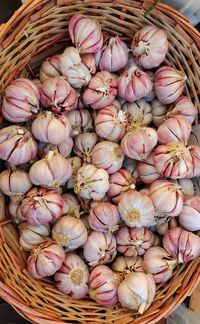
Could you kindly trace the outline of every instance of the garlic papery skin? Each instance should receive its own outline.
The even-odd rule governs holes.
[[[33,226],[27,223],[23,223],[19,225],[20,237],[19,242],[24,251],[28,251],[28,252],[35,248],[41,243],[47,241],[50,235],[50,225],[48,224],[42,224],[35,226]]]
[[[27,220],[22,216],[21,209],[21,202],[10,202],[8,206],[8,211],[10,216],[12,220],[15,224],[19,224]]]
[[[154,214],[155,212],[153,204],[151,199],[147,196],[146,196],[135,190],[130,190],[124,194],[119,202],[118,207],[119,212],[124,222],[130,227],[143,227],[141,226],[149,227],[154,219]]]
[[[30,169],[29,172],[30,179],[32,183],[38,186],[41,186],[49,188],[59,188],[60,186],[65,184],[67,180],[69,180],[72,174],[72,168],[69,162],[63,156],[52,151],[50,151],[46,156],[45,158],[38,161],[33,164]]]
[[[180,213],[183,207],[183,194],[180,186],[177,185],[169,181],[165,180],[157,180],[151,184],[150,187],[150,196],[155,208],[159,211],[165,213],[169,216],[178,216]]]
[[[89,278],[89,294],[91,298],[101,305],[106,306],[113,306],[117,303],[118,299],[117,294],[117,282],[114,275],[113,271],[108,267],[104,265],[97,265],[92,271]]]
[[[124,155],[120,147],[117,143],[115,143],[108,141],[104,141],[96,144],[93,149],[91,153],[91,155],[92,163],[98,168],[102,168],[106,170],[109,174],[111,174],[117,171],[121,168],[123,163]]]
[[[87,133],[82,133],[78,135],[75,137],[73,150],[75,154],[81,158],[84,162],[91,163],[91,154],[92,150],[96,144],[97,142],[97,135],[96,133],[92,133],[86,132]]]
[[[21,212],[23,217],[27,220],[29,224],[34,226],[42,224],[46,224],[50,222],[54,223],[62,215],[63,209],[63,201],[61,196],[54,190],[49,190],[45,188],[33,188],[28,192],[24,198],[21,203]]]
[[[156,224],[156,228],[157,232],[161,235],[163,235],[170,229],[176,227],[178,227],[179,223],[178,225],[178,220],[177,218],[179,217],[169,217],[165,220],[166,221],[162,223],[158,222],[157,226]]]
[[[96,72],[96,63],[95,56],[91,53],[88,53],[80,55],[81,56],[81,60],[84,65],[88,68],[90,73],[93,74],[97,73]]]
[[[32,124],[31,129],[32,133],[39,141],[57,145],[61,144],[64,141],[68,138],[71,130],[71,128],[70,124],[68,120],[64,115],[56,116],[52,113],[50,111],[46,111],[39,114],[35,119]]]
[[[166,232],[163,238],[163,246],[166,251],[171,255],[180,263],[185,263],[191,260],[192,260],[200,255],[200,237],[179,227],[178,227],[170,229]]]
[[[175,142],[169,142],[169,143],[161,145],[158,146],[152,153],[154,163],[157,170],[161,177],[164,177],[173,179],[177,179],[184,178],[188,176],[192,170],[192,159],[190,150],[182,143],[180,142],[173,143]]]
[[[53,77],[58,77],[62,75],[60,68],[60,55],[56,55],[48,58],[44,61],[43,62],[40,68],[39,75],[40,81],[43,82],[47,79]]]
[[[118,256],[114,261],[112,264],[112,269],[113,271],[122,273],[125,278],[129,273],[134,272],[143,272],[143,258],[138,256],[136,257]]]
[[[128,61],[128,48],[126,44],[117,36],[109,39],[108,44],[102,49],[100,53],[96,53],[96,56],[100,56],[98,60],[98,65],[101,71],[104,71],[115,72],[123,68],[127,65]]]
[[[160,175],[157,170],[155,166],[152,154],[151,154],[143,161],[139,162],[138,166],[137,167],[137,171],[139,175],[140,180],[144,183],[146,184],[150,184],[154,182],[156,180],[160,178]]]
[[[32,119],[34,114],[38,112],[39,108],[39,100],[40,96],[39,91],[35,85],[31,80],[23,78],[19,78],[11,82],[11,83],[5,90],[2,105],[2,113],[5,118],[9,121],[18,123],[19,122],[26,122]]]
[[[184,201],[194,196],[195,195],[194,184],[192,180],[190,179],[179,179],[175,180],[172,180],[170,181],[178,185],[179,186],[180,186],[184,196]]]
[[[156,289],[155,283],[152,275],[150,274],[146,274],[142,272],[133,272],[135,273],[130,273],[120,284],[118,288],[118,295],[119,301],[122,306],[127,308],[133,310],[137,311],[139,314],[143,314],[150,306],[153,301],[155,295]]]
[[[156,246],[157,247],[152,247],[147,250],[144,255],[143,267],[145,272],[150,273],[153,275],[155,283],[164,283],[170,279],[172,277],[173,271],[177,264],[177,261],[164,249],[160,247]]]
[[[87,240],[88,235],[87,234],[87,230],[85,225],[82,221],[81,219],[76,218],[66,215],[57,221],[52,230],[52,238],[56,241],[58,245],[65,247],[65,251],[72,251],[82,246]]]
[[[102,169],[98,169],[98,168],[91,164],[88,164],[83,166],[79,169],[77,175],[75,177],[74,188],[74,192],[78,194],[80,196],[85,199],[101,200],[105,195],[109,188],[109,176],[106,170]]]
[[[63,215],[67,215],[72,217],[79,218],[80,216],[80,205],[76,197],[73,195],[69,193],[67,193],[62,195],[62,198],[64,202],[63,211]]]
[[[117,94],[117,82],[113,76],[109,72],[105,71],[101,71],[96,73],[89,83],[88,87],[85,91],[83,95],[83,101],[85,105],[89,105],[91,108],[96,109],[101,109],[113,103]]]
[[[129,257],[133,257],[142,256],[145,252],[149,248],[154,245],[155,240],[155,236],[152,231],[151,231],[147,228],[143,227],[137,228],[131,228],[127,226],[122,226],[118,231],[116,236],[117,246],[117,251],[125,256]]]
[[[64,77],[55,77],[53,78],[49,78],[44,81],[42,85],[42,88],[40,98],[42,104],[45,108],[49,108],[55,113],[65,113],[76,108],[78,103],[78,100],[76,92],[70,85]]]
[[[136,125],[134,124],[141,126],[147,126],[151,123],[152,119],[152,114],[151,109],[152,111],[150,104],[147,103],[143,98],[132,103],[127,103],[123,104],[122,109],[126,114],[127,116],[129,125]]]
[[[95,128],[97,135],[110,141],[117,142],[122,139],[125,134],[127,125],[127,119],[126,114],[125,112],[121,110],[121,107],[118,101],[114,101],[113,104],[105,107],[99,111],[95,119]]]
[[[10,196],[10,198],[13,202],[16,201],[20,201],[23,197],[23,196],[27,191],[31,189],[32,185],[28,173],[20,169],[15,168],[11,169],[4,170],[4,171],[0,173],[0,190],[6,195]]]
[[[137,100],[141,99],[148,95],[152,90],[153,88],[153,84],[148,74],[145,72],[141,70],[134,64],[133,63],[130,67],[121,74],[118,80],[118,96],[125,100],[129,102],[133,102]]]
[[[136,180],[135,179],[129,171],[125,169],[121,169],[116,172],[110,175],[109,177],[109,181],[110,185],[109,189],[107,193],[108,197],[110,197],[114,203],[118,204],[120,200],[122,197],[122,195],[132,189],[135,189]]]
[[[27,261],[27,268],[32,277],[36,279],[40,279],[49,276],[53,275],[60,269],[65,258],[65,254],[64,249],[60,246],[59,246],[53,241],[47,241],[49,242],[44,242],[42,243],[37,247],[32,250],[30,255]]]
[[[162,103],[157,99],[155,99],[151,102],[152,112],[152,121],[154,125],[154,126],[158,127],[163,124],[167,117],[168,106]]]
[[[92,119],[91,115],[89,111],[85,109],[81,109],[77,110],[74,110],[67,113],[66,115],[68,119],[71,126],[71,131],[70,135],[73,137],[74,137],[80,133],[82,132],[86,132],[92,130],[93,126],[92,125]]]
[[[179,216],[179,222],[181,226],[182,227],[186,230],[191,231],[199,231],[200,229],[200,196],[195,196],[193,197],[188,199],[184,201],[183,208]]]
[[[66,186],[67,189],[73,189],[74,187],[74,179],[77,174],[78,170],[80,169],[82,165],[82,161],[80,157],[76,156],[69,158],[68,160],[71,165],[72,169],[72,174],[71,178],[67,181]]]
[[[193,104],[189,97],[185,96],[180,96],[169,110],[167,114],[168,117],[175,117],[178,119],[179,117],[183,117],[188,120],[188,121],[191,125],[194,121],[197,115],[197,109]]]
[[[91,79],[91,75],[89,70],[86,66],[86,65],[81,62],[81,58],[77,49],[73,47],[68,47],[63,53],[60,57],[60,67],[62,75],[66,78],[70,85],[74,88],[80,88],[87,85]]]
[[[157,131],[158,137],[158,141],[163,144],[165,144],[171,142],[181,142],[186,145],[187,145],[190,135],[192,129],[191,127],[191,123],[184,117],[180,116],[176,116],[166,120],[162,125],[160,125]]]
[[[188,178],[199,177],[200,175],[200,147],[196,145],[190,145],[188,148],[190,152],[190,154],[192,161],[192,166],[189,172],[186,177]]]
[[[147,25],[135,33],[131,46],[132,51],[134,58],[139,65],[146,69],[151,69],[157,67],[164,61],[168,48],[167,34],[164,30],[152,25]]]
[[[183,91],[186,78],[185,74],[181,71],[179,71],[169,66],[163,66],[159,67],[155,74],[155,89],[156,95],[159,101],[164,104],[170,104],[176,101],[181,95]]]
[[[74,253],[67,253],[66,252],[64,261],[62,266],[59,271],[55,274],[54,279],[56,283],[56,287],[62,292],[68,295],[73,299],[79,299],[83,298],[87,295],[88,291],[89,271],[87,266],[83,260],[77,255]]]
[[[89,266],[94,267],[99,264],[106,264],[112,262],[116,256],[117,252],[116,247],[116,240],[114,236],[109,232],[102,233],[100,232],[94,231],[89,234],[89,235],[87,240],[83,247],[83,254],[85,259],[89,265]]]
[[[128,132],[123,138],[121,142],[121,147],[123,152],[127,157],[140,161],[146,159],[156,145],[158,140],[157,132],[152,128],[148,127],[141,127],[137,126],[134,130]]]
[[[114,205],[108,202],[100,202],[92,206],[88,219],[90,227],[94,230],[100,232],[106,232],[111,231],[109,232],[114,232],[119,229],[120,217],[120,215],[117,206]]]
[[[17,165],[22,164],[34,159],[36,157],[38,148],[36,143],[31,134],[25,127],[15,125],[11,125],[0,130],[0,159],[7,161],[11,164],[13,165]]]
[[[90,18],[81,14],[76,14],[70,19],[69,24],[69,34],[72,41],[72,42],[81,54],[90,53],[94,53],[98,51],[102,48],[103,42],[103,35],[101,31],[100,25]]]

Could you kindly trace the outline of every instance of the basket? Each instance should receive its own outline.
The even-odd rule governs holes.
[[[167,5],[159,4],[153,7],[155,1],[151,0],[146,1],[134,0],[116,0],[112,1],[102,0],[95,1],[45,0],[28,0],[13,16],[9,21],[0,27],[0,94],[2,95],[4,89],[12,80],[18,77],[35,77],[39,66],[46,57],[62,51],[69,44],[68,25],[69,19],[76,13],[82,13],[92,17],[101,23],[104,35],[119,35],[127,41],[131,40],[133,33],[146,24],[153,24],[166,30],[170,44],[170,49],[166,59],[166,63],[185,72],[187,76],[185,92],[192,100],[196,107],[200,110],[199,94],[200,90],[200,35],[196,29],[189,24],[185,17]],[[0,195],[0,297],[7,301],[22,316],[33,323],[45,324],[80,323],[106,323],[124,324],[129,323],[140,324],[155,323],[175,310],[185,297],[191,294],[200,280],[200,257],[193,261],[176,269],[171,280],[163,285],[158,285],[155,300],[149,309],[142,315],[122,308],[118,305],[112,308],[106,308],[89,299],[81,300],[73,300],[58,291],[50,282],[35,280],[29,276],[25,268],[25,263],[27,256],[20,248],[18,242],[18,232],[12,223],[6,210],[6,204],[2,195]]]

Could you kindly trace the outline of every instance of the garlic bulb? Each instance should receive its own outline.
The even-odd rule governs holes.
[[[176,227],[178,227],[178,220],[177,218],[179,217],[164,217],[163,222],[162,221],[162,216],[161,219],[160,217],[161,221],[162,222],[159,222],[159,218],[157,224],[156,223],[156,228],[157,232],[161,235],[163,235],[170,229]]]
[[[124,194],[119,202],[118,207],[121,217],[128,226],[133,227],[140,227],[144,226],[149,227],[154,219],[154,214],[155,212],[153,204],[151,199],[147,196],[146,196],[135,190],[131,190]]]
[[[118,256],[114,261],[112,264],[112,269],[113,271],[123,273],[124,278],[125,277],[131,272],[143,272],[143,258],[138,256],[136,257]]]
[[[199,177],[200,175],[200,147],[196,145],[190,145],[188,148],[190,152],[190,156],[192,160],[192,165],[189,172],[186,177],[188,178]]]
[[[136,182],[139,178],[139,175],[137,171],[137,169],[138,161],[127,157],[125,156],[123,163],[123,167],[129,171],[136,180]]]
[[[130,309],[139,312],[139,314],[143,314],[150,306],[153,301],[155,295],[156,289],[155,282],[154,284],[153,276],[150,274],[146,274],[142,272],[136,272],[134,273],[130,273],[120,284],[118,288],[118,295],[119,301],[122,306]]]
[[[60,68],[60,55],[57,55],[50,57],[45,60],[41,65],[39,73],[39,75],[41,82],[43,82],[47,79],[51,77],[58,77],[62,75]]]
[[[175,104],[171,107],[170,108],[167,114],[168,117],[177,117],[175,118],[183,117],[188,120],[188,121],[191,125],[194,121],[198,113],[196,108],[193,104],[189,97],[185,96],[181,96],[176,100]]]
[[[171,182],[176,184],[181,187],[182,193],[183,191],[184,201],[190,198],[195,195],[194,186],[193,180],[189,179],[183,178],[185,179],[170,180]]]
[[[81,109],[77,110],[74,110],[67,113],[66,116],[68,119],[71,126],[71,131],[70,135],[73,137],[74,137],[80,133],[89,131],[93,128],[92,123],[92,119],[91,115],[89,111],[85,109]]]
[[[108,202],[99,202],[99,203],[92,205],[92,206],[88,219],[90,227],[94,230],[100,232],[106,232],[110,231],[111,232],[115,232],[119,227],[120,219],[120,215],[117,207],[114,205]]]
[[[83,298],[87,295],[88,289],[89,273],[87,265],[84,262],[77,254],[73,253],[67,253],[66,252],[64,261],[61,268],[59,270],[55,275],[54,278],[56,282],[56,286],[59,290],[68,295],[74,299],[79,299]]]
[[[139,162],[139,163],[137,167],[137,171],[140,178],[142,182],[146,184],[150,184],[156,180],[160,178],[160,175],[157,170],[155,166],[152,154],[151,154],[143,161]]]
[[[20,237],[19,242],[21,247],[26,251],[30,251],[34,248],[35,248],[41,243],[47,241],[50,235],[50,225],[48,224],[42,224],[35,226],[33,226],[27,223],[23,223],[19,225]]]
[[[57,221],[52,230],[52,237],[58,245],[65,247],[65,251],[72,251],[83,245],[87,240],[87,230],[84,224],[81,219],[79,219],[66,215],[61,218],[61,219]]]
[[[196,231],[200,230],[200,196],[195,196],[193,197],[188,199],[184,201],[183,208],[179,216],[179,222],[181,226],[185,229],[189,231]]]
[[[155,99],[151,102],[152,112],[152,119],[154,126],[158,127],[163,124],[163,123],[167,118],[167,116],[168,106],[162,103],[157,99]]]
[[[97,135],[96,133],[92,133],[86,132],[87,133],[82,133],[78,135],[75,137],[73,150],[76,155],[83,159],[84,162],[91,163],[91,154],[92,150],[97,142]]]
[[[85,259],[91,267],[93,267],[99,264],[106,264],[112,262],[116,256],[117,253],[116,248],[116,240],[114,236],[109,232],[102,233],[100,232],[94,231],[90,233],[86,242],[83,246],[83,254]]]
[[[50,151],[53,151],[60,154],[65,158],[69,156],[72,150],[73,146],[73,141],[71,137],[69,135],[63,142],[57,145],[52,144],[43,142],[40,142],[38,148],[38,154],[40,158],[44,158]]]
[[[90,53],[86,53],[86,54],[79,55],[81,56],[81,60],[84,65],[88,68],[90,73],[93,74],[97,73],[96,72],[96,63],[94,55]]]
[[[71,216],[77,218],[81,217],[80,216],[80,205],[76,197],[73,195],[69,193],[65,193],[67,194],[63,194],[62,197],[64,203],[63,208],[63,215],[66,215]]]
[[[132,125],[147,126],[151,123],[152,119],[152,116],[151,107],[143,98],[132,103],[127,103],[123,104],[122,109],[126,114],[128,119],[129,124]]]
[[[121,253],[128,257],[135,257],[143,255],[147,249],[154,245],[155,239],[155,235],[147,228],[142,227],[138,228],[131,228],[127,226],[122,226],[118,231],[116,236],[117,246],[117,251]]]

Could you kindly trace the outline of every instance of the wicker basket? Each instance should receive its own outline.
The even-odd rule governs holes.
[[[125,0],[104,1],[100,0],[94,2],[90,1],[50,0],[29,0],[17,11],[9,21],[0,28],[0,91],[1,95],[7,85],[15,78],[22,76],[36,77],[38,67],[44,58],[59,52],[64,49],[69,41],[68,28],[68,20],[77,12],[87,14],[100,22],[105,35],[117,34],[129,41],[135,31],[145,24],[154,24],[166,30],[170,44],[170,49],[165,62],[183,71],[187,74],[186,94],[191,97],[196,107],[200,110],[200,105],[198,96],[200,92],[200,35],[181,14],[166,5],[158,4],[153,8],[153,1]],[[119,305],[112,308],[102,307],[90,300],[73,300],[58,292],[51,283],[34,280],[29,275],[25,269],[26,254],[20,248],[18,242],[18,234],[9,217],[5,207],[4,197],[0,196],[0,296],[13,306],[21,315],[33,323],[48,324],[75,323],[113,323],[118,324],[133,323],[138,324],[155,323],[163,317],[167,317],[183,300],[186,296],[190,295],[200,280],[200,258],[186,265],[182,266],[174,272],[173,278],[167,284],[158,286],[154,304],[141,316],[136,313],[123,309]]]

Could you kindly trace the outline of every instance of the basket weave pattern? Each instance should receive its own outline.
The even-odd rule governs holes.
[[[12,80],[18,77],[36,77],[39,65],[46,57],[62,51],[69,44],[68,25],[69,19],[76,13],[82,13],[92,17],[101,23],[104,35],[119,35],[127,41],[131,40],[134,32],[146,24],[153,24],[166,30],[170,44],[170,49],[166,59],[166,63],[185,72],[187,76],[185,93],[189,96],[200,112],[200,34],[189,23],[186,18],[175,10],[163,4],[158,4],[152,9],[153,0],[144,1],[136,0],[93,1],[43,0],[28,0],[13,16],[8,22],[0,27],[0,103],[4,89]],[[173,277],[168,283],[158,286],[156,295],[153,305],[142,315],[123,309],[119,305],[113,308],[105,308],[88,299],[82,300],[73,300],[60,293],[51,283],[35,280],[29,276],[24,267],[27,256],[20,248],[18,242],[18,233],[11,221],[7,212],[4,197],[0,194],[0,296],[8,302],[24,317],[33,323],[45,324],[78,323],[109,323],[122,324],[131,323],[138,324],[155,323],[160,319],[167,316],[183,301],[186,296],[190,295],[200,280],[200,257],[187,265],[183,265],[174,272]]]

